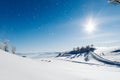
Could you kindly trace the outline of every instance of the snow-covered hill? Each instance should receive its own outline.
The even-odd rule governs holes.
[[[1,50],[0,51],[0,80],[119,80],[120,78],[120,68],[114,67],[99,66],[94,65],[82,64],[70,62],[65,61],[56,59],[57,58],[43,58],[35,60],[30,59],[26,58],[25,58],[8,53]],[[47,62],[49,60],[52,62]]]
[[[86,52],[88,51],[83,52],[79,51],[71,51],[66,53],[63,53],[57,56],[61,59],[63,59],[69,61],[80,62],[93,63],[100,64],[104,64],[104,62],[109,63],[109,61],[112,65],[112,63],[115,64],[115,63],[119,65],[116,66],[119,66],[120,64],[120,49],[116,49],[116,51],[113,47],[107,48],[101,47],[103,48],[97,48],[94,52],[92,51]],[[74,54],[71,54],[71,52],[73,53],[74,52]],[[86,60],[87,58],[87,62]]]
[[[101,53],[100,56],[102,56],[104,58],[114,61],[120,62],[120,50],[118,49],[113,50],[115,49],[111,50],[110,50],[103,53],[103,56]]]

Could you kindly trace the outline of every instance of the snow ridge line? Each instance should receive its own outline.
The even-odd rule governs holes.
[[[95,53],[91,53],[92,57],[96,60],[102,62],[106,64],[119,66],[120,68],[120,62],[114,61],[109,60],[104,58],[100,56]]]

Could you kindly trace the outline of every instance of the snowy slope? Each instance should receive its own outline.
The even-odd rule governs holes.
[[[99,66],[95,66],[84,64],[78,64],[70,62],[59,60],[58,60],[54,58],[42,58],[42,61],[41,59],[35,60],[28,59],[24,58],[5,52],[1,50],[0,51],[0,80],[119,80],[120,78],[120,68],[114,67]],[[51,60],[51,62],[46,62],[46,60]]]
[[[116,49],[112,47],[108,48],[104,47],[106,48],[103,47],[101,48],[96,48],[98,49],[94,52],[89,52],[89,54],[86,58],[85,54],[88,52],[81,53],[77,53],[76,51],[76,54],[64,53],[65,55],[60,56],[57,58],[64,60],[73,62],[78,63],[93,64],[100,65],[104,65],[104,64],[108,65],[109,63],[109,65],[120,66],[120,49],[114,50]],[[86,60],[87,58],[87,62]]]
[[[102,49],[99,49],[97,53],[96,51],[97,54],[106,59],[108,59],[114,61],[120,62],[120,51],[116,52],[113,52],[119,50],[119,47],[118,49],[112,48],[103,49],[105,48]],[[101,55],[101,53],[102,53],[102,54]],[[104,54],[104,55],[103,56],[103,54]]]

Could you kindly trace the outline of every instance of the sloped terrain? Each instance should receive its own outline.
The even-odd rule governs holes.
[[[112,60],[113,61],[120,62],[120,50],[118,49],[109,49],[111,50],[103,51],[102,54],[99,54],[100,56],[106,59]]]
[[[93,66],[86,64],[78,64],[61,60],[59,60],[56,58],[43,58],[34,60],[17,56],[0,50],[0,80],[115,80],[120,79],[120,75],[119,77],[120,72],[120,68],[113,67],[99,66],[93,65]],[[47,61],[50,60],[50,62]]]
[[[61,57],[59,58],[64,60],[73,62],[78,63],[83,63],[92,64],[101,65],[105,64],[110,65],[120,66],[120,50],[118,49],[116,50],[108,50],[106,51],[102,50],[106,53],[101,52],[103,53],[98,53],[98,54],[93,51],[88,51],[88,53],[86,49],[84,52],[78,51],[71,51],[67,53],[62,53],[64,54],[57,56],[59,57]]]

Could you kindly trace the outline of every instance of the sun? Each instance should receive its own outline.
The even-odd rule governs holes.
[[[96,25],[95,21],[91,18],[90,19],[89,18],[85,24],[85,31],[88,33],[93,33],[96,29]]]

